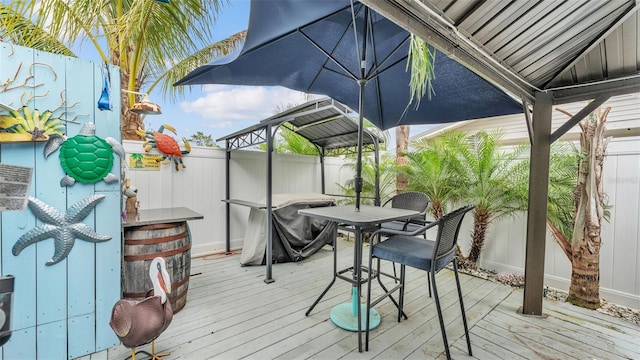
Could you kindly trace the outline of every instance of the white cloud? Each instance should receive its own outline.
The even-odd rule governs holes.
[[[196,114],[201,116],[211,128],[230,127],[232,122],[243,121],[253,121],[257,122],[273,115],[276,107],[291,104],[299,104],[305,101],[303,94],[299,92],[280,87],[235,86],[225,85],[207,85],[202,87],[203,95],[194,100],[180,102],[180,109],[188,114]]]

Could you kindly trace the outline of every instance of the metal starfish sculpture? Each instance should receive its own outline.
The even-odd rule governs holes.
[[[74,245],[76,238],[86,241],[97,243],[109,240],[112,236],[99,235],[82,221],[105,196],[94,194],[74,204],[68,208],[66,214],[34,197],[29,197],[29,201],[28,206],[37,218],[45,223],[34,228],[21,236],[12,248],[13,255],[18,256],[23,249],[36,242],[50,238],[54,239],[55,250],[52,258],[46,262],[47,266],[53,265],[63,260],[68,256]]]
[[[34,127],[33,130],[27,131],[28,133],[32,134],[31,140],[34,141],[35,141],[40,138],[45,139],[47,139],[47,136],[46,136],[44,131],[39,129],[38,127]]]

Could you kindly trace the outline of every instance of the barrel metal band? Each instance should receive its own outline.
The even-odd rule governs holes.
[[[188,289],[185,289],[185,290],[181,292],[175,296],[173,297],[169,297],[170,302],[175,303],[179,300],[184,297],[186,297]]]
[[[141,240],[133,239],[125,239],[125,245],[144,245],[162,243],[180,239],[183,238],[188,238],[188,232],[183,232],[176,235],[147,239],[139,239]]]
[[[137,226],[131,229],[135,229],[130,231],[139,231],[156,230],[160,230],[174,228],[183,226],[186,223],[169,223],[167,224],[153,224],[141,226]]]
[[[162,252],[158,252],[149,254],[135,255],[125,255],[124,258],[125,261],[151,260],[157,257],[164,257],[171,256],[188,251],[191,247],[190,242],[184,246],[180,248],[172,250]]]

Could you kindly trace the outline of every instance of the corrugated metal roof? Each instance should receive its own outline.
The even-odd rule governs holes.
[[[390,0],[386,1],[362,0],[366,4],[414,33],[418,34],[448,55],[456,57],[462,63],[517,95],[525,92],[528,97],[535,91],[607,81],[632,78],[624,85],[633,88],[626,92],[635,92],[640,83],[640,31],[639,0],[591,1],[531,1],[441,0]]]
[[[263,120],[260,123],[226,136],[217,140],[250,139],[241,141],[242,146],[237,146],[237,148],[255,145],[266,141],[264,132],[267,125],[278,126],[283,124],[293,131],[311,142],[327,150],[347,149],[351,148],[355,149],[358,143],[357,138],[358,124],[351,109],[340,103],[330,98],[313,100],[285,111]],[[373,144],[377,138],[378,143],[383,143],[384,139],[364,129],[363,145],[366,147]]]

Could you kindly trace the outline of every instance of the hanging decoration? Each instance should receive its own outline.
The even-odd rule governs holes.
[[[116,139],[109,137],[103,139],[95,136],[95,123],[87,123],[83,125],[79,134],[68,139],[64,136],[60,135],[51,135],[44,149],[44,154],[45,158],[60,148],[61,148],[59,156],[62,168],[65,170],[66,175],[60,180],[60,186],[71,186],[77,181],[84,183],[93,183],[103,180],[108,183],[113,183],[119,181],[118,177],[110,172],[113,165],[113,154],[114,150],[123,160],[125,155],[123,146]]]
[[[74,204],[64,213],[34,197],[29,197],[29,207],[36,218],[45,223],[35,227],[20,237],[13,247],[12,252],[14,256],[17,256],[27,247],[42,240],[53,238],[54,240],[55,251],[51,259],[46,262],[47,267],[53,265],[65,259],[71,251],[75,243],[76,238],[82,240],[96,243],[109,240],[112,236],[99,235],[87,225],[82,222],[91,212],[98,203],[105,198],[105,195],[94,194]]]
[[[103,86],[102,90],[101,95],[97,103],[99,110],[107,110],[112,111],[112,105],[110,97],[110,74],[107,62],[105,63],[102,69],[103,81]]]

